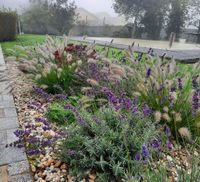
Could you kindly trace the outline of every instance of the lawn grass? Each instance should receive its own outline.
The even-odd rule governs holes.
[[[13,49],[15,45],[26,46],[30,46],[42,43],[45,41],[46,37],[45,35],[39,35],[23,34],[25,35],[20,35],[16,37],[18,38],[14,41],[1,42],[0,44],[1,44],[4,55],[7,56],[9,55],[8,50],[9,49]]]

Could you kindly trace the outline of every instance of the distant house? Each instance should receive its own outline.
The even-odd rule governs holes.
[[[184,29],[182,32],[181,36],[179,36],[183,39],[186,39],[186,42],[191,43],[197,43],[198,37],[199,35],[200,37],[200,32],[199,34],[197,29]]]

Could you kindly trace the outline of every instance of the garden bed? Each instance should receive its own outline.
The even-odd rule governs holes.
[[[23,55],[18,55],[17,61],[13,62],[15,55],[7,58],[13,83],[13,91],[19,119],[22,129],[15,132],[20,140],[14,143],[16,147],[25,146],[35,181],[41,182],[46,181],[135,181],[199,181],[199,143],[200,125],[199,120],[200,116],[199,109],[199,64],[194,65],[180,65],[173,61],[167,61],[152,57],[150,55],[136,56],[132,50],[128,50],[125,59],[119,59],[118,52],[112,51],[114,59],[108,59],[108,48],[102,48],[97,53],[93,44],[88,46],[67,44],[66,40],[62,42],[48,37],[47,42],[39,47],[17,47],[23,51]]]

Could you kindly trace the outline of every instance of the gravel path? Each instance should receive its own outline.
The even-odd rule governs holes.
[[[20,149],[15,147],[6,147],[6,145],[10,145],[8,144],[15,142],[17,139],[14,134],[13,132],[17,129],[18,129],[19,125],[18,119],[15,107],[14,99],[12,93],[11,94],[12,89],[10,80],[7,68],[3,56],[1,46],[0,49],[0,182],[32,182],[32,179],[29,170],[29,166],[26,155],[23,148]]]

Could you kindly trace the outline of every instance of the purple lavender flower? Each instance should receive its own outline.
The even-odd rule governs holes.
[[[150,67],[147,71],[146,76],[146,78],[148,78],[152,75],[151,74],[152,71]]]
[[[44,147],[49,146],[51,146],[53,142],[53,141],[49,139],[47,140],[42,142],[42,146]]]
[[[181,78],[178,78],[178,86],[179,90],[182,90],[183,89],[183,85],[182,80]]]
[[[199,109],[199,104],[200,106],[199,101],[199,91],[197,90],[195,90],[193,95],[192,98],[192,114],[194,118],[196,115],[197,110]]]
[[[142,151],[143,155],[145,158],[149,158],[149,151],[147,146],[146,145],[142,145]]]
[[[64,94],[55,94],[54,97],[55,99],[62,100],[66,100],[67,98],[68,97]]]
[[[33,85],[33,90],[34,92],[47,100],[48,100],[52,97],[47,93],[41,88],[34,86]]]
[[[30,149],[26,151],[26,152],[28,156],[39,155],[41,153],[39,149]]]
[[[72,111],[76,116],[77,119],[79,124],[83,126],[85,128],[89,128],[89,126],[87,122],[82,118],[80,114],[76,109],[76,108],[69,104],[68,104],[64,106],[64,109]]]
[[[72,157],[76,155],[78,153],[74,150],[68,150],[68,152],[67,152],[70,157]]]
[[[155,140],[152,141],[152,144],[151,144],[154,149],[155,149],[159,148],[161,144],[160,145],[160,141],[159,141],[155,139]]]
[[[144,116],[144,117],[148,117],[151,113],[151,109],[146,103],[144,104],[143,105],[142,109]]]
[[[27,142],[30,144],[35,144],[39,142],[40,140],[38,138],[34,137],[29,137],[31,138],[27,139]]]
[[[99,125],[101,124],[101,121],[95,116],[92,117],[92,118],[95,123]]]
[[[168,140],[167,141],[166,146],[167,144],[167,149],[171,152],[173,150],[173,146],[171,142]]]
[[[25,133],[23,130],[18,130],[20,129],[17,130],[14,132],[15,136],[19,138],[23,138]]]
[[[20,143],[16,145],[17,149],[18,147],[19,149],[24,147],[24,145]]]
[[[165,133],[167,137],[170,137],[171,135],[171,131],[169,127],[167,126],[165,126]]]
[[[192,80],[192,85],[194,89],[198,89],[198,84],[197,80],[199,76],[194,76]]]
[[[46,126],[49,126],[50,125],[46,119],[42,118],[35,118],[35,121],[38,122],[42,123]]]
[[[140,161],[141,159],[141,155],[138,151],[138,153],[136,153],[135,158],[136,161]]]

